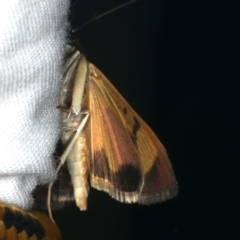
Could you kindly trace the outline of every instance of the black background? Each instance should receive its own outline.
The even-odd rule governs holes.
[[[170,239],[238,239],[239,233],[239,142],[237,132],[239,109],[238,100],[239,90],[238,86],[239,80],[235,80],[239,67],[239,54],[237,48],[237,32],[240,24],[234,20],[234,13],[230,13],[230,6],[220,2],[216,4],[202,1],[167,1],[139,0],[139,1],[98,20],[80,30],[78,36],[87,56],[111,81],[131,105],[156,133],[167,149],[179,184],[179,195],[172,200],[148,207],[135,204],[130,205],[119,203],[111,198],[105,193],[91,189],[86,212],[81,212],[73,205],[53,215],[60,228],[65,240],[70,239]],[[125,2],[121,0],[81,0],[83,1],[72,1],[70,20],[74,28],[93,17],[92,8],[97,15]]]

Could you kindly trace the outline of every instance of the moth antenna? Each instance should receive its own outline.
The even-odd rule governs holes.
[[[111,13],[118,10],[119,9],[120,9],[137,1],[138,0],[131,0],[114,8],[112,8],[112,9],[102,13],[103,14],[96,15],[94,11],[92,9],[93,14],[95,17],[84,23],[71,31],[71,33],[75,33],[80,29],[94,21]]]

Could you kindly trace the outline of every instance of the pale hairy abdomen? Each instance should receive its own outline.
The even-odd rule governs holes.
[[[89,172],[88,163],[88,151],[86,147],[87,146],[86,139],[86,131],[83,130],[79,135],[72,148],[67,158],[67,163],[70,174],[73,187],[76,204],[81,210],[87,210],[87,199],[89,190],[88,177]],[[69,117],[66,113],[63,113],[63,127],[64,131],[62,133],[62,141],[65,146],[67,146],[74,135],[75,131],[79,124],[83,115],[81,113],[76,116],[73,112]]]

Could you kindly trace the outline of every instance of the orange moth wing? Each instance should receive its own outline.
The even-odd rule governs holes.
[[[138,202],[144,204],[149,204],[163,201],[173,197],[177,194],[177,184],[168,155],[164,147],[150,128],[138,115],[102,73],[93,64],[89,64],[89,67],[94,69],[96,76],[90,74],[86,87],[89,97],[90,126],[91,138],[90,175],[90,181],[92,186],[97,189],[106,191],[114,198],[122,202]]]

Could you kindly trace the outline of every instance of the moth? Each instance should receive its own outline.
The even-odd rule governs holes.
[[[86,60],[85,56],[78,51],[75,47],[67,46],[64,73],[64,81],[61,93],[60,102],[60,108],[62,112],[62,135],[61,139],[66,150],[63,155],[57,171],[59,171],[66,159],[74,191],[73,192],[76,205],[82,210],[87,210],[87,200],[90,186],[106,192],[113,198],[121,202],[128,203],[138,203],[148,205],[164,201],[172,198],[177,195],[178,189],[177,182],[169,159],[165,148],[151,129],[132,108],[105,76],[96,66]],[[69,194],[66,199],[62,198],[62,202],[73,198]],[[48,200],[48,206],[50,209],[50,197]],[[51,189],[50,185],[49,194]]]

